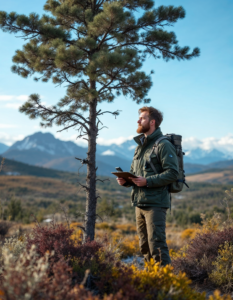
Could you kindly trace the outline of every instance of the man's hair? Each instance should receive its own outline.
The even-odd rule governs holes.
[[[158,110],[153,107],[149,107],[145,106],[139,109],[139,114],[143,112],[148,112],[149,114],[149,120],[155,120],[155,127],[158,128],[162,122],[163,120],[163,116],[162,112]]]

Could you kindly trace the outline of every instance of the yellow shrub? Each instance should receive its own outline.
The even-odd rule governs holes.
[[[97,223],[96,225],[96,229],[105,230],[112,230],[113,229],[112,226],[110,226],[107,222],[103,222],[101,223]]]
[[[118,224],[117,226],[116,224],[116,229],[120,230],[121,231],[123,232],[121,233],[136,233],[137,229],[136,231],[136,226],[135,226],[131,224]]]
[[[183,240],[187,240],[192,239],[194,238],[197,232],[197,230],[195,229],[189,228],[185,230],[184,230],[181,235],[181,237]]]
[[[220,228],[221,224],[221,216],[220,214],[215,212],[213,217],[212,217],[208,219],[205,214],[201,214],[202,222],[202,227],[200,231],[203,232],[216,231]]]
[[[228,291],[232,290],[233,286],[233,245],[227,242],[225,242],[225,244],[219,250],[219,255],[216,260],[217,261],[213,261],[214,269],[209,276],[212,282],[221,287],[223,290]]]
[[[119,246],[122,253],[122,257],[126,257],[135,255],[139,255],[140,254],[139,243],[139,239],[137,235],[136,235],[132,237],[128,237],[122,240],[122,242],[120,242]]]
[[[212,296],[211,294],[211,296],[207,299],[210,300],[230,300],[232,299],[230,295],[223,295],[222,297],[220,293],[217,289]]]
[[[145,292],[145,286],[148,292],[145,299],[154,299],[154,295],[150,292],[150,288],[156,288],[158,292],[157,300],[167,299],[178,300],[185,299],[194,300],[206,300],[205,293],[199,293],[191,289],[190,285],[191,281],[186,277],[185,273],[180,273],[176,276],[173,272],[173,267],[170,265],[163,267],[151,260],[151,263],[145,263],[145,269],[140,270],[134,265],[131,267],[133,271],[133,278],[140,278],[140,282],[136,287],[139,292]]]
[[[180,257],[184,257],[186,256],[186,252],[188,248],[189,245],[187,243],[186,245],[182,247],[179,251],[176,252],[172,249],[170,249],[169,253],[171,257],[171,259],[177,258]]]

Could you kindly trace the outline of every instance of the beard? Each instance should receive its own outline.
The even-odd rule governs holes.
[[[138,125],[137,132],[137,133],[141,134],[139,133],[145,133],[149,131],[150,129],[150,125],[148,121],[148,124],[143,126],[142,125]]]

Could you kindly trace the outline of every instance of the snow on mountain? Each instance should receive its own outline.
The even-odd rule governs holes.
[[[196,148],[185,152],[184,161],[187,163],[193,163],[206,165],[212,163],[219,161],[228,160],[232,159],[233,158],[230,154],[226,154],[220,151],[215,149],[211,150],[205,150],[200,148]]]
[[[52,161],[54,159],[68,157],[74,157],[85,158],[86,156],[87,148],[82,147],[71,141],[63,141],[55,138],[52,134],[47,133],[38,132],[34,134],[26,137],[22,141],[18,141],[9,148],[2,151],[2,154],[5,150],[4,156],[7,158],[13,159],[31,164],[42,165]],[[183,140],[183,148],[186,153],[184,159],[185,163],[193,164],[206,165],[217,162],[233,159],[233,136],[228,136],[218,140],[211,138],[200,140],[192,138],[186,139]],[[115,142],[111,144],[109,142],[99,139],[97,145],[97,159],[113,167],[120,165],[126,170],[132,160],[136,146],[137,146],[132,137],[126,138],[121,137],[110,141]],[[1,144],[0,142],[0,155],[1,153]]]
[[[183,144],[183,149],[186,154],[184,158],[185,163],[200,164],[205,165],[216,162],[221,161],[233,159],[233,136],[228,136],[218,140],[213,138],[211,138],[200,140],[192,138],[184,139]],[[137,146],[134,140],[131,138],[121,143],[108,145],[97,145],[97,149],[98,153],[113,153],[110,155],[114,155],[113,152],[114,152],[116,156],[120,156],[132,160],[133,155],[136,147]]]
[[[21,141],[19,141],[12,145],[8,150],[8,152],[13,150],[17,150],[21,151],[26,150],[33,150],[31,149],[42,151],[40,152],[45,152],[53,156],[58,156],[62,157],[76,155],[81,152],[82,154],[86,151],[81,147],[70,141],[66,142],[55,138],[51,133],[46,133],[38,132],[25,138]]]

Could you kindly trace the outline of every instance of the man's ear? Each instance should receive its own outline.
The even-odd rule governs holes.
[[[152,124],[156,126],[156,121],[155,120],[151,120],[151,122],[154,122]]]

